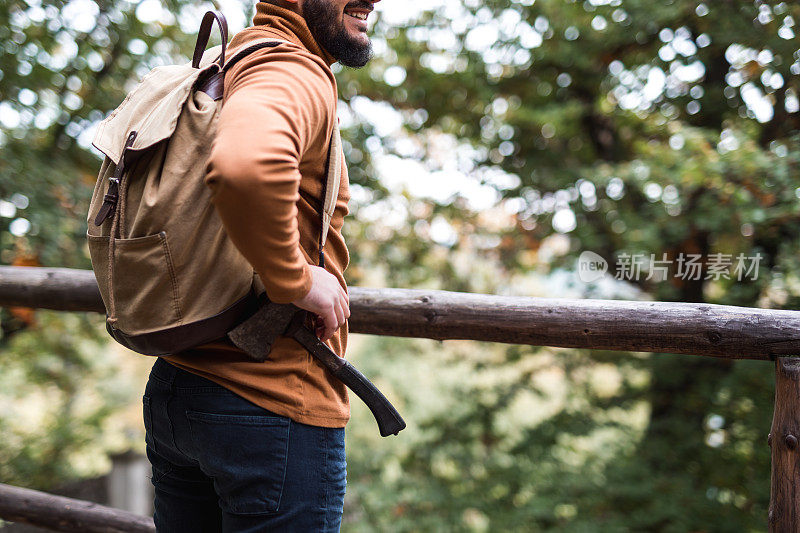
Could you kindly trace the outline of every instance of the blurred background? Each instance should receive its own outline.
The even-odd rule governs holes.
[[[345,276],[353,286],[441,289],[504,295],[662,300],[797,309],[800,299],[800,7],[796,2],[728,0],[434,0],[423,2],[383,0],[372,18],[375,59],[362,70],[336,68],[352,197],[345,232],[353,261]],[[353,335],[348,355],[396,404],[410,425],[398,438],[380,439],[368,410],[356,400],[347,434],[349,475],[343,531],[616,531],[713,532],[766,531],[770,462],[766,439],[772,416],[773,364],[674,355],[571,350],[461,341],[443,342]],[[96,124],[155,66],[188,61],[202,14],[213,5],[190,1],[0,0],[0,264],[89,268],[85,214],[101,159],[90,144]],[[3,308],[0,318],[0,482],[53,491],[108,474],[112,456],[144,451],[140,398],[152,359],[126,352],[108,340],[101,316]],[[713,253],[761,257],[757,276],[713,276],[707,260]],[[645,262],[641,276],[616,279],[614,268],[626,253],[672,262],[668,276],[645,276],[656,264]],[[609,273],[589,284],[578,276],[577,257],[588,250],[609,262]],[[231,0],[220,3],[233,32],[249,24],[255,4]],[[701,254],[702,275],[692,280],[674,274],[679,254]]]

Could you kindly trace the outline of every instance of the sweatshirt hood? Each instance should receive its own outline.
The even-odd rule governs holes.
[[[267,1],[259,1],[256,6],[256,12],[253,19],[253,25],[273,30],[276,35],[307,48],[311,52],[320,57],[329,66],[336,62],[336,59],[321,46],[317,42],[313,36],[304,18],[299,14],[289,9],[281,7]]]

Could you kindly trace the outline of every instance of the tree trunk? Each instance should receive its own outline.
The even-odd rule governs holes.
[[[729,360],[716,361],[693,357],[664,357],[660,354],[653,354],[651,361],[651,383],[648,393],[651,406],[651,416],[641,450],[654,474],[686,471],[689,461],[696,460],[700,451],[704,450],[706,433],[704,425],[709,410],[713,403],[719,384],[731,370],[733,363]],[[683,302],[704,302],[704,284],[705,268],[697,280],[683,280],[679,298]],[[705,259],[709,253],[708,235],[702,232],[694,232],[689,240],[682,246],[684,253],[699,254]]]

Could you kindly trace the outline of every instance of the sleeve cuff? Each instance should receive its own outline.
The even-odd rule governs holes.
[[[302,267],[302,272],[299,278],[290,284],[285,283],[276,284],[274,279],[267,279],[259,272],[259,276],[266,290],[268,298],[273,302],[282,304],[291,303],[306,296],[311,290],[313,280],[310,268],[308,264],[304,263]]]

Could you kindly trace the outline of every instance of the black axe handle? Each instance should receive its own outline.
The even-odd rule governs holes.
[[[307,312],[291,304],[277,304],[266,300],[255,314],[227,334],[232,342],[254,359],[261,362],[266,361],[274,341],[280,335],[292,337],[305,348],[338,379],[354,392],[368,407],[375,417],[381,436],[397,435],[407,425],[397,411],[384,395],[373,384],[345,359],[339,357],[310,330],[304,324]]]
[[[376,420],[382,437],[396,435],[407,426],[398,412],[385,396],[370,381],[345,359],[338,356],[311,331],[303,325],[307,311],[300,311],[294,316],[290,325],[285,334],[292,337],[302,345],[334,375],[356,394],[369,408]]]

